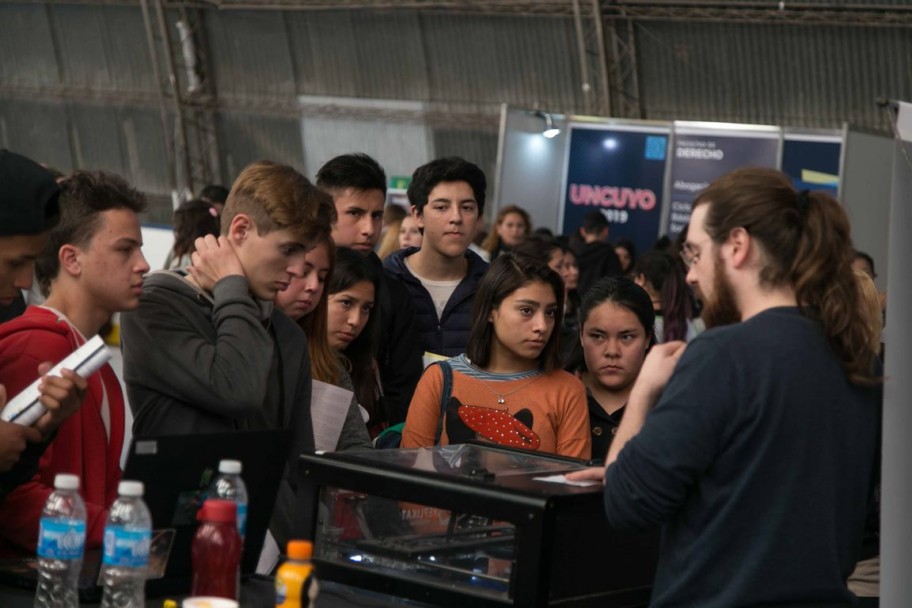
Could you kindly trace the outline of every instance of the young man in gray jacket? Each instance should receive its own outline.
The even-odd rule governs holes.
[[[314,242],[329,235],[335,209],[309,181],[290,167],[263,161],[247,166],[235,181],[222,216],[221,237],[208,236],[198,239],[186,277],[174,272],[153,273],[147,279],[139,308],[122,318],[124,374],[137,437],[160,435],[285,428],[294,430],[292,448],[269,528],[281,548],[291,537],[296,481],[296,458],[301,452],[315,449],[310,411],[311,385],[310,361],[303,331],[272,304],[277,293],[287,287],[292,277],[303,273],[305,254]]]

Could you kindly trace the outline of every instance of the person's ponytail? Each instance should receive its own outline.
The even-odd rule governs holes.
[[[869,324],[861,322],[862,301],[859,284],[852,267],[854,252],[851,241],[849,220],[838,202],[824,193],[802,191],[796,195],[796,205],[804,221],[790,272],[791,279],[799,305],[805,313],[819,320],[826,336],[840,360],[850,381],[857,384],[868,384],[874,382],[873,355],[869,345],[878,341],[879,337],[870,335],[872,330]]]
[[[854,254],[848,217],[837,201],[823,192],[796,192],[787,175],[771,169],[747,168],[734,171],[717,179],[696,198],[694,205],[709,204],[703,226],[716,243],[722,244],[734,228],[742,227],[763,246],[766,260],[759,276],[761,285],[772,287],[788,286],[793,289],[799,306],[807,316],[817,319],[850,381],[857,384],[873,384],[879,381],[875,374],[874,357],[870,345],[879,341],[879,336],[873,336],[873,325],[860,320],[864,307],[859,285],[851,268]]]

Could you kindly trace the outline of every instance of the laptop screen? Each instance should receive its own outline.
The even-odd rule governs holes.
[[[176,586],[167,582],[185,581],[188,590],[192,569],[190,548],[198,525],[196,514],[206,496],[211,482],[218,473],[219,461],[225,459],[239,460],[242,464],[241,476],[247,488],[248,498],[247,527],[241,563],[242,576],[254,573],[265,538],[280,482],[288,459],[292,436],[291,430],[259,430],[237,432],[134,438],[122,478],[144,482],[145,488],[144,499],[150,510],[154,528],[167,555],[167,564],[162,582],[149,581],[151,595],[158,586],[167,594]],[[167,548],[168,533],[174,530],[169,552]],[[176,591],[184,585],[178,584]]]

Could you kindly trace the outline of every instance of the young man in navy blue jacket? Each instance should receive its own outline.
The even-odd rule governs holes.
[[[479,167],[460,158],[453,157],[435,160],[416,169],[407,193],[413,214],[424,235],[421,248],[410,248],[391,255],[384,263],[384,267],[401,279],[410,290],[416,312],[420,346],[424,353],[449,357],[460,354],[466,350],[471,329],[473,297],[478,284],[488,265],[469,248],[485,203],[486,177]]]
[[[768,169],[742,169],[717,179],[697,198],[682,254],[689,269],[688,281],[699,286],[706,299],[703,316],[709,329],[688,344],[673,342],[654,347],[643,366],[606,461],[606,470],[590,470],[589,476],[604,478],[606,515],[613,526],[640,528],[663,525],[659,564],[651,599],[652,606],[699,606],[703,608],[770,605],[854,606],[857,600],[845,585],[861,550],[867,508],[877,474],[881,388],[877,358],[879,332],[865,318],[861,287],[852,269],[853,252],[848,219],[838,202],[823,193],[796,192],[787,176]]]

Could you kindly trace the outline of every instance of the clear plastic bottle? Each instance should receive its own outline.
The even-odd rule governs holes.
[[[241,476],[242,464],[239,460],[220,460],[219,465],[219,474],[211,484],[209,497],[230,500],[237,503],[237,524],[242,543],[245,538],[247,517],[248,497],[246,486]]]
[[[144,488],[142,482],[132,481],[121,481],[118,488],[119,497],[110,508],[105,528],[102,572],[103,588],[102,608],[145,608],[145,581],[147,574],[152,523],[150,513],[142,498]]]
[[[48,498],[42,511],[37,552],[39,559],[39,580],[34,604],[36,608],[79,608],[78,583],[86,536],[86,510],[84,502],[78,492],[79,477],[68,474],[57,474],[54,483],[55,490]]]

